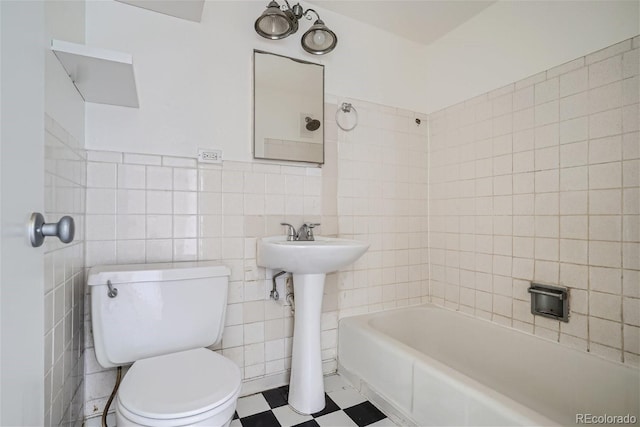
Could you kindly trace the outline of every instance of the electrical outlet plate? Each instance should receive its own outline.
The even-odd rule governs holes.
[[[199,149],[198,154],[198,161],[205,163],[222,163],[223,155],[223,151],[220,149]]]

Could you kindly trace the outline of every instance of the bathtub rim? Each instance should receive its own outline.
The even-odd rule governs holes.
[[[385,397],[385,393],[373,386],[356,372],[346,368],[340,359],[341,352],[340,345],[340,335],[344,326],[358,329],[359,333],[369,337],[377,342],[391,342],[396,345],[409,355],[413,364],[412,370],[418,364],[426,365],[430,372],[441,378],[446,377],[452,381],[456,387],[463,387],[475,398],[482,402],[490,400],[497,403],[517,419],[525,424],[546,425],[561,425],[561,423],[545,416],[545,415],[493,389],[479,381],[408,345],[374,327],[371,323],[371,319],[397,311],[441,309],[451,313],[464,315],[467,319],[483,320],[489,324],[501,327],[511,333],[515,331],[526,336],[536,338],[548,343],[560,345],[563,351],[589,358],[594,357],[601,362],[605,362],[618,369],[622,368],[634,373],[638,371],[636,367],[599,356],[538,336],[485,319],[475,317],[467,313],[430,303],[422,304],[397,308],[345,317],[339,320],[337,357],[338,361],[338,372],[346,377],[364,394],[373,401],[382,400],[385,407],[391,407],[399,418],[404,419],[409,418],[413,424],[418,425],[404,410],[397,408],[395,404]],[[364,393],[370,391],[369,395]]]
[[[526,336],[535,338],[547,343],[552,343],[561,346],[562,348],[580,355],[580,357],[596,358],[601,361],[632,371],[636,371],[640,372],[640,366],[636,366],[607,358],[599,354],[590,352],[586,350],[581,350],[550,339],[498,323],[485,318],[475,316],[466,312],[428,302],[418,304],[392,308],[368,313],[357,314],[343,317],[338,320],[338,323],[348,319],[350,322],[358,320],[359,323],[363,322],[365,317],[373,317],[398,311],[402,311],[412,309],[428,309],[426,308],[441,310],[459,315],[507,330],[516,333]],[[416,352],[419,354],[424,354],[391,337],[389,338],[408,349]],[[367,327],[384,335],[389,336],[369,325],[367,320]]]

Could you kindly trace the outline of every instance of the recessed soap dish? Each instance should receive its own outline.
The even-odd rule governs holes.
[[[567,288],[532,283],[528,290],[531,295],[531,314],[542,316],[565,322],[569,322],[569,296]]]

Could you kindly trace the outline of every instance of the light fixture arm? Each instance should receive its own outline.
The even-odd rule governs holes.
[[[295,4],[292,9],[287,0],[285,0],[286,3],[297,20],[298,20],[304,15],[303,8],[299,3]]]
[[[311,20],[313,18],[307,14],[309,14],[311,12],[313,12],[316,16],[319,21],[321,19],[318,13],[313,9],[309,8],[302,14],[307,20]]]
[[[310,8],[304,10],[302,6],[298,3],[291,7],[290,3],[286,0],[284,0],[285,4],[280,6],[281,10],[287,12],[287,11],[291,12],[296,19],[300,20],[303,16],[308,20],[314,19],[308,13],[312,12],[316,15],[317,19],[321,19],[319,15],[314,9]]]
[[[280,9],[284,11],[289,11],[293,12],[293,8],[290,5],[288,1],[289,0],[284,0],[284,1],[286,5],[286,8],[285,5],[280,5]],[[296,6],[297,5],[294,5],[294,9]],[[295,16],[296,16],[295,12],[294,15]]]

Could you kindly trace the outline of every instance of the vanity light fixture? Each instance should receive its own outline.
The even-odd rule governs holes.
[[[312,54],[321,55],[331,52],[335,47],[337,43],[337,37],[334,32],[329,29],[320,18],[318,13],[312,9],[304,10],[302,6],[298,3],[291,7],[287,0],[285,0],[286,5],[281,6],[275,0],[271,0],[266,9],[256,21],[254,27],[257,33],[261,36],[269,39],[276,40],[283,39],[298,31],[298,22],[303,16],[310,21],[312,18],[311,13],[315,14],[317,19],[307,32],[303,34],[301,41],[302,48],[306,51]]]

